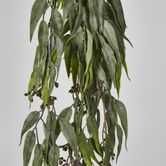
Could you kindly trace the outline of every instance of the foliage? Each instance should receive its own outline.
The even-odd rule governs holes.
[[[117,99],[113,97],[111,91],[114,86],[117,91],[118,97],[120,92],[120,84],[122,68],[124,68],[128,77],[127,65],[125,59],[125,48],[124,39],[128,40],[125,34],[126,25],[122,7],[120,0],[35,0],[31,11],[30,28],[30,39],[31,41],[39,23],[38,34],[38,40],[32,73],[30,78],[27,95],[31,104],[35,96],[39,97],[42,103],[39,111],[31,112],[25,120],[22,130],[21,136],[21,140],[25,133],[28,132],[25,139],[23,156],[24,166],[28,166],[30,161],[31,155],[34,148],[34,152],[32,166],[54,166],[58,165],[69,166],[83,166],[85,165],[90,166],[94,165],[109,166],[114,158],[118,159],[122,147],[123,137],[125,137],[126,147],[127,149],[128,126],[126,109],[123,103]],[[65,62],[67,75],[72,77],[73,85],[69,91],[73,98],[73,104],[65,109],[58,115],[54,105],[56,97],[52,95],[53,90],[58,87],[58,76],[63,56]],[[38,122],[43,123],[45,136],[41,144],[38,135]],[[57,141],[59,136],[61,132],[67,140],[67,144],[63,145],[57,145]],[[60,156],[63,149],[68,155],[67,160]],[[50,17],[47,21],[45,17],[45,12],[50,13]],[[99,109],[99,103],[102,103],[104,109]],[[105,120],[100,120],[101,114]],[[44,117],[45,113],[47,117],[45,121]]]

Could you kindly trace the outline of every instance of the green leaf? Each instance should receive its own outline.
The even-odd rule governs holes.
[[[95,0],[88,0],[89,15],[89,21],[91,29],[91,30],[94,34],[98,29],[97,19],[95,13],[95,5],[96,5],[94,1]]]
[[[75,118],[76,128],[76,132],[78,133],[80,131],[82,123],[82,120],[84,113],[83,109],[80,109],[78,113],[77,113]]]
[[[109,21],[105,20],[104,23],[104,29],[103,31],[104,35],[108,41],[109,43],[109,44],[115,52],[117,56],[119,62],[120,60],[120,55],[118,43],[115,31],[113,27]]]
[[[89,132],[92,136],[92,137],[94,140],[96,148],[99,154],[102,155],[100,144],[99,139],[98,131],[98,127],[95,119],[90,116],[88,116],[87,121],[87,127]]]
[[[31,41],[35,30],[38,22],[42,15],[45,14],[46,11],[48,7],[47,0],[36,0],[33,5],[31,12],[30,25],[30,41]]]
[[[26,136],[24,144],[23,155],[23,166],[28,166],[31,156],[35,143],[35,138],[36,140],[35,135],[35,133],[33,131],[29,131]]]
[[[51,26],[53,29],[55,34],[60,37],[62,33],[63,27],[63,20],[61,15],[59,11],[55,8],[53,10],[52,8],[51,15],[51,19],[50,20]]]
[[[117,132],[118,144],[117,153],[116,162],[117,162],[120,154],[122,145],[123,137],[123,132],[121,128],[117,123],[116,125]]]
[[[116,61],[114,55],[114,53],[111,47],[109,46],[101,35],[98,35],[102,46],[103,52],[104,57],[107,68],[110,73],[112,80],[115,81],[115,77],[116,65]]]
[[[63,17],[64,21],[67,16],[74,2],[74,0],[63,0]]]
[[[49,31],[48,24],[47,25],[46,21],[42,20],[39,26],[38,37],[38,41],[40,46],[43,47],[45,46],[48,40]]]
[[[122,70],[121,64],[117,64],[116,67],[115,79],[117,92],[117,93],[119,97],[120,91],[120,82],[121,78]]]
[[[87,45],[86,60],[86,69],[85,74],[88,70],[90,65],[91,59],[92,61],[93,51],[93,39],[91,34],[89,30],[87,28]]]
[[[73,126],[65,119],[61,119],[63,118],[59,119],[59,122],[61,130],[63,134],[70,146],[73,150],[75,153],[76,156],[78,152],[77,149],[77,140],[75,132]]]
[[[77,17],[72,31],[71,34],[71,36],[74,36],[75,32],[77,31],[81,24],[82,23],[83,13],[82,3],[81,0],[78,0],[79,9]]]
[[[87,166],[92,166],[91,158],[99,164],[94,153],[92,145],[88,142],[87,141],[87,140],[84,133],[83,132],[82,130],[78,135],[77,138],[78,146],[81,153],[83,157],[83,159]]]
[[[43,153],[42,149],[43,151],[42,145],[38,144],[37,144],[34,151],[34,158],[32,164],[32,166],[42,166],[43,158]]]
[[[72,56],[71,63],[72,74],[73,84],[75,86],[77,82],[78,66],[79,67],[78,65],[77,54],[73,54]]]
[[[52,92],[55,84],[56,73],[56,69],[54,64],[53,63],[52,61],[50,64],[51,73],[50,74],[49,87],[49,94],[50,96]]]
[[[33,71],[30,78],[28,86],[28,93],[30,93],[33,89],[36,83],[37,78],[36,80],[36,78],[38,73],[38,69],[39,57],[39,46],[37,46],[36,50],[35,57],[33,65]]]
[[[56,40],[56,48],[57,54],[56,63],[55,64],[57,69],[57,73],[56,80],[58,79],[59,71],[61,63],[62,56],[63,50],[63,43],[61,39],[57,36],[55,36]]]
[[[42,96],[42,98],[44,106],[46,106],[47,103],[49,98],[49,87],[48,87],[49,73],[47,69],[46,74],[46,76],[45,76],[42,88],[41,92]]]
[[[39,119],[40,113],[37,111],[36,111],[29,113],[29,114],[26,118],[23,125],[21,133],[20,145],[21,144],[23,135],[33,126],[34,126],[34,125]]]
[[[58,161],[60,156],[60,151],[58,146],[57,145],[53,145],[52,147],[51,145],[51,148],[49,152],[49,156],[48,157],[50,166],[57,166],[58,165]]]
[[[64,119],[69,122],[70,119],[72,115],[72,111],[71,107],[68,107],[61,111],[60,115],[59,113],[59,119],[57,119],[56,123],[55,127],[56,125],[55,130],[55,138],[56,140],[59,135],[61,131],[60,128],[60,124],[59,123],[60,119]]]
[[[103,30],[104,18],[104,0],[93,0],[96,5],[95,6],[96,17],[98,24],[99,28],[99,32],[101,32],[102,28]]]
[[[125,106],[121,101],[114,99],[113,100],[113,104],[114,108],[120,119],[123,130],[124,130],[125,136],[126,141],[125,142],[126,148],[127,150],[127,145],[128,131],[128,125],[127,116],[127,112]]]
[[[108,0],[108,1],[113,7],[116,13],[117,18],[121,26],[121,28],[124,34],[126,26],[123,10],[122,5],[120,0]]]

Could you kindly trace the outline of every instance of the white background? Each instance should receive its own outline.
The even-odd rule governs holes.
[[[127,59],[131,81],[129,83],[124,74],[122,81],[121,95],[120,99],[125,103],[128,110],[129,128],[128,151],[123,150],[118,163],[117,166],[166,166],[166,98],[165,94],[166,90],[166,19],[166,0],[160,0],[156,1],[150,0],[122,0],[128,27],[127,31],[127,35],[135,46],[132,49],[127,43]],[[36,42],[36,37],[30,45],[29,38],[29,20],[30,12],[33,0],[26,0],[4,1],[1,0],[0,7],[0,165],[7,166],[22,166],[22,148],[18,147],[21,127],[23,122],[23,120],[28,113],[28,103],[26,99],[23,95],[27,88],[28,81],[32,67]],[[64,66],[61,70],[59,82],[61,82],[61,89],[57,91],[58,100],[57,109],[61,109],[70,104],[71,99],[67,94],[68,90],[70,86],[65,75]]]

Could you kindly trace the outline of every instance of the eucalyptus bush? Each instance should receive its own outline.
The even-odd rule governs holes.
[[[41,99],[41,105],[38,111],[34,111],[29,114],[25,120],[22,128],[21,139],[26,134],[23,150],[23,166],[29,166],[32,157],[32,166],[55,166],[59,165],[68,166],[90,166],[94,165],[109,166],[115,158],[117,162],[122,146],[123,138],[125,138],[125,145],[127,149],[128,126],[126,109],[123,103],[112,95],[112,89],[115,88],[119,97],[120,89],[120,83],[122,68],[124,68],[128,77],[127,65],[125,59],[125,48],[124,39],[130,42],[125,35],[126,26],[122,6],[120,0],[35,0],[31,10],[30,25],[30,42],[32,39],[38,23],[38,43],[36,50],[34,61],[33,68],[28,87],[28,92],[25,94],[31,104],[36,96]],[[62,59],[64,58],[67,76],[72,78],[72,84],[69,92],[74,100],[72,104],[58,113],[55,107],[55,103],[57,99],[52,93],[55,88],[58,88],[58,76]],[[43,141],[38,135],[39,122],[43,124],[44,136]],[[58,145],[57,141],[61,132],[65,138],[67,143],[63,145]],[[50,18],[45,17],[45,13],[50,14]],[[104,108],[99,107],[100,102]],[[103,120],[99,120],[102,114]]]

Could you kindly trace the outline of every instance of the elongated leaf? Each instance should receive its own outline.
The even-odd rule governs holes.
[[[54,64],[51,62],[50,67],[51,70],[49,84],[49,94],[50,96],[52,92],[55,84],[56,73],[56,69]]]
[[[98,127],[95,119],[93,119],[90,115],[87,119],[87,127],[89,132],[92,136],[92,137],[94,140],[96,147],[97,150],[100,155],[102,155],[100,144],[99,139],[98,131]]]
[[[20,145],[21,144],[23,135],[39,120],[40,113],[37,111],[36,111],[29,113],[29,114],[26,118],[23,125],[21,133]]]
[[[119,61],[120,61],[120,55],[118,43],[115,31],[113,27],[110,22],[109,23],[106,19],[104,22],[104,32],[103,30],[104,35],[107,39],[110,45],[115,52]]]
[[[48,7],[47,0],[36,0],[33,5],[31,12],[30,25],[30,41],[31,41],[36,27],[38,22],[41,17],[46,11]]]
[[[82,4],[81,0],[78,0],[79,9],[77,17],[72,31],[71,34],[71,36],[73,36],[80,26],[82,22],[83,15],[83,11]]]
[[[74,2],[74,0],[64,0],[63,3],[63,18],[64,20],[67,16]]]
[[[120,64],[117,64],[116,67],[116,71],[115,78],[117,93],[119,97],[120,91],[120,83],[122,71],[122,68]]]
[[[123,11],[122,5],[120,0],[108,0],[108,1],[113,7],[115,9],[116,15],[121,26],[122,31],[125,32],[126,25]]]
[[[61,130],[63,134],[70,146],[73,150],[75,153],[76,156],[78,152],[77,149],[77,140],[75,132],[73,126],[67,121],[65,120],[67,119],[60,119],[59,122]]]
[[[98,29],[97,19],[95,13],[95,7],[96,3],[95,5],[93,0],[88,0],[89,15],[89,21],[91,29],[91,30],[93,33],[97,31]]]
[[[58,161],[60,156],[60,151],[58,146],[56,145],[51,146],[51,150],[50,148],[48,159],[49,157],[49,162],[50,166],[57,166],[58,165]]]
[[[51,26],[53,29],[55,34],[60,37],[62,33],[63,27],[63,20],[61,15],[59,11],[55,8],[56,9],[52,9],[51,13],[51,17],[50,22],[51,20]]]
[[[57,36],[55,37],[56,39],[56,46],[57,56],[55,66],[56,64],[57,69],[57,73],[56,80],[58,79],[59,71],[61,63],[62,56],[63,50],[63,43],[61,39]]]
[[[71,107],[68,107],[64,109],[64,111],[63,109],[59,115],[59,117],[60,119],[64,119],[69,122],[70,119],[72,115],[72,111]],[[59,135],[61,131],[60,128],[59,121],[61,120],[58,119],[57,119],[56,123],[55,127],[56,125],[55,132],[55,138],[56,140]]]
[[[103,37],[100,35],[99,34],[99,38],[102,46],[104,58],[106,63],[107,68],[109,71],[111,75],[112,80],[115,81],[115,76],[116,64],[113,50],[111,48],[105,41]]]
[[[91,166],[92,164],[90,154],[90,148],[86,140],[85,136],[83,132],[80,132],[79,136],[78,134],[78,143],[79,149],[83,157],[83,159],[87,166]]]
[[[117,162],[120,154],[122,145],[123,137],[123,132],[120,126],[118,124],[116,125],[117,131],[118,144],[117,153],[116,162]]]
[[[47,70],[46,77],[45,75],[43,86],[41,91],[42,95],[42,98],[44,106],[46,106],[47,103],[49,98],[49,92],[48,81],[49,77],[49,73]]]
[[[125,142],[126,148],[127,150],[127,145],[128,131],[128,124],[127,117],[127,113],[126,109],[124,105],[121,101],[117,100],[114,99],[113,102],[115,111],[116,111],[120,119],[122,126],[123,130],[124,130],[126,142],[125,140],[126,144]]]
[[[72,77],[73,81],[73,85],[75,86],[77,82],[78,66],[79,68],[78,64],[77,55],[75,54],[73,54],[71,61]]]
[[[99,32],[101,32],[102,28],[103,30],[104,18],[104,0],[93,0],[95,5],[95,13],[99,28]]]
[[[28,93],[30,93],[34,87],[36,83],[36,78],[38,73],[38,69],[39,57],[39,46],[37,46],[35,56],[33,67],[33,71],[30,78],[28,86]]]
[[[88,70],[90,65],[91,59],[92,61],[93,51],[93,39],[91,34],[89,30],[87,28],[87,45],[86,60],[86,69],[85,74]]]
[[[39,45],[41,45],[41,47],[44,47],[46,44],[48,40],[49,31],[48,26],[46,22],[47,21],[42,20],[39,26],[38,37]]]
[[[42,149],[43,151],[42,145],[38,144],[37,144],[34,151],[34,158],[32,164],[32,166],[42,166],[43,158],[43,153]]]
[[[29,131],[26,136],[24,144],[23,155],[23,166],[28,166],[31,156],[35,143],[35,133],[33,131]]]

